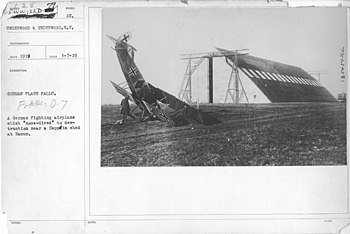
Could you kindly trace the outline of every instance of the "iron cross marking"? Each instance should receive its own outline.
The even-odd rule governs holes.
[[[128,35],[124,34],[123,36],[123,40],[121,41],[127,42],[127,41],[130,36],[131,35]]]
[[[132,76],[136,77],[138,69],[139,68],[130,67],[130,70],[128,74],[130,75],[128,76]]]

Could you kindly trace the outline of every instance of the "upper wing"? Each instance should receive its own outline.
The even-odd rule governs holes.
[[[252,80],[271,102],[335,102],[336,100],[329,92],[326,88],[321,85],[318,81],[301,68],[252,56],[248,55],[243,55],[241,56],[237,56],[237,66],[244,74]],[[234,57],[230,56],[225,56],[229,59],[233,61]],[[224,51],[221,48],[220,51]]]
[[[196,120],[196,121],[206,125],[211,125],[215,124],[222,123],[221,121],[210,115],[194,108],[191,106],[181,101],[174,96],[160,89],[155,87],[149,83],[148,82],[149,87],[151,90],[154,98],[163,103],[167,105],[167,108],[169,108],[173,110],[172,112],[169,112],[169,116],[180,121],[182,119],[191,119]]]

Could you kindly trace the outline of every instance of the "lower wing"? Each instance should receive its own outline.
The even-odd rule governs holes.
[[[216,118],[208,114],[196,109],[182,101],[178,99],[174,96],[160,89],[155,87],[149,83],[148,84],[149,86],[152,91],[154,98],[156,99],[163,104],[168,108],[174,111],[168,111],[167,113],[170,119],[176,119],[179,121],[185,119],[185,120],[189,120],[191,119],[196,121],[205,125],[212,125],[217,124],[222,122]]]
[[[135,104],[135,101],[131,94],[132,93],[130,93],[119,85],[118,85],[112,81],[110,81],[114,87],[116,91],[120,94],[125,97],[128,97],[130,101],[134,102]]]

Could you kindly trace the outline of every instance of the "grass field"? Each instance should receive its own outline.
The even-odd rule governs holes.
[[[125,125],[115,125],[114,123],[122,118],[118,105],[103,105],[101,109],[102,116],[101,125],[101,166],[217,166],[265,166],[316,165],[346,165],[346,105],[342,103],[285,103],[281,104],[273,103],[271,104],[231,104],[203,105],[199,108],[221,120],[222,124],[207,126],[195,123],[187,126],[177,127],[169,127],[158,121],[153,121],[140,123],[130,118]]]

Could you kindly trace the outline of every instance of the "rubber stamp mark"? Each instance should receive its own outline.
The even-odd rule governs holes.
[[[26,18],[24,19],[31,18],[46,18],[46,19],[55,17],[57,13],[57,7],[56,2],[51,2],[46,4],[46,8],[38,8],[40,7],[34,8],[35,7],[27,8],[17,8],[15,7],[10,9],[9,14],[9,15],[14,14],[9,18],[17,19],[21,19]]]

